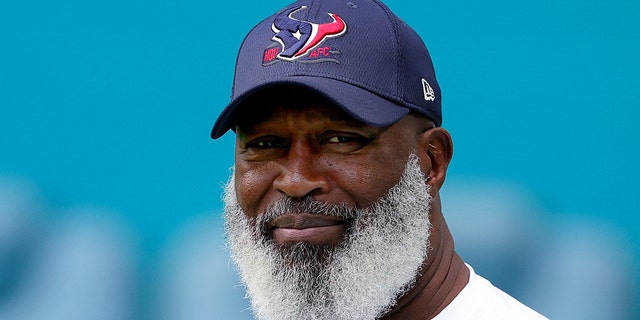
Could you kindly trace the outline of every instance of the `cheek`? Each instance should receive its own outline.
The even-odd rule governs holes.
[[[238,202],[241,207],[248,216],[255,217],[259,213],[265,209],[261,204],[264,203],[264,199],[270,188],[275,175],[270,174],[269,170],[249,169],[245,168],[241,165],[236,164],[235,185],[235,189]]]
[[[355,163],[345,162],[338,164],[333,163],[330,176],[337,186],[360,208],[366,208],[371,206],[379,199],[387,194],[389,189],[398,183],[404,170],[405,163],[401,161],[392,160],[385,157],[376,157]]]

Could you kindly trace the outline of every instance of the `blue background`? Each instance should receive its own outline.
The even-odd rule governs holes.
[[[142,275],[155,268],[159,253],[178,229],[199,214],[218,215],[221,209],[220,192],[232,164],[233,134],[213,142],[208,136],[212,123],[229,98],[236,52],[244,36],[255,23],[288,3],[283,1],[228,2],[221,4],[211,1],[24,1],[0,2],[0,175],[24,177],[39,185],[52,208],[83,205],[106,208],[106,215],[123,222],[133,233],[140,249]],[[395,12],[416,29],[429,47],[444,95],[444,125],[452,134],[456,150],[449,177],[504,179],[525,187],[534,194],[555,219],[596,219],[614,228],[622,241],[629,244],[629,256],[637,265],[640,242],[639,191],[640,131],[637,127],[640,102],[640,43],[639,39],[640,3],[630,0],[492,1],[403,1],[386,1]],[[153,277],[145,274],[141,283],[153,283]],[[53,219],[62,219],[65,213],[56,213]]]

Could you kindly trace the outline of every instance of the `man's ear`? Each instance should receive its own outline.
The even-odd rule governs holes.
[[[437,127],[425,131],[421,133],[420,142],[420,150],[419,154],[421,159],[421,166],[424,173],[427,177],[427,182],[439,191],[442,186],[446,176],[446,172],[453,155],[453,143],[450,135],[448,131],[441,127]]]

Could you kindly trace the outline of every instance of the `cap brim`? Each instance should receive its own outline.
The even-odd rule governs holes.
[[[257,92],[272,87],[282,85],[298,85],[318,92],[355,119],[372,126],[386,126],[395,123],[408,113],[409,109],[369,91],[345,82],[333,79],[314,76],[294,76],[282,80],[267,82],[258,85],[236,97],[226,106],[217,119],[212,129],[211,137],[216,140],[234,126],[234,120],[241,109],[243,101]]]

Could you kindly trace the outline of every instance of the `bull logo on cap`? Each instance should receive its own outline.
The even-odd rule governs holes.
[[[335,37],[343,35],[346,31],[346,24],[337,14],[327,13],[332,18],[332,22],[319,24],[292,18],[295,13],[306,8],[306,6],[290,9],[279,14],[274,20],[272,25],[272,29],[275,34],[272,39],[281,45],[282,50],[276,47],[271,47],[266,50],[263,60],[264,65],[277,59],[292,61],[309,54],[310,58],[332,57],[333,52],[330,47],[318,47],[328,38]]]

